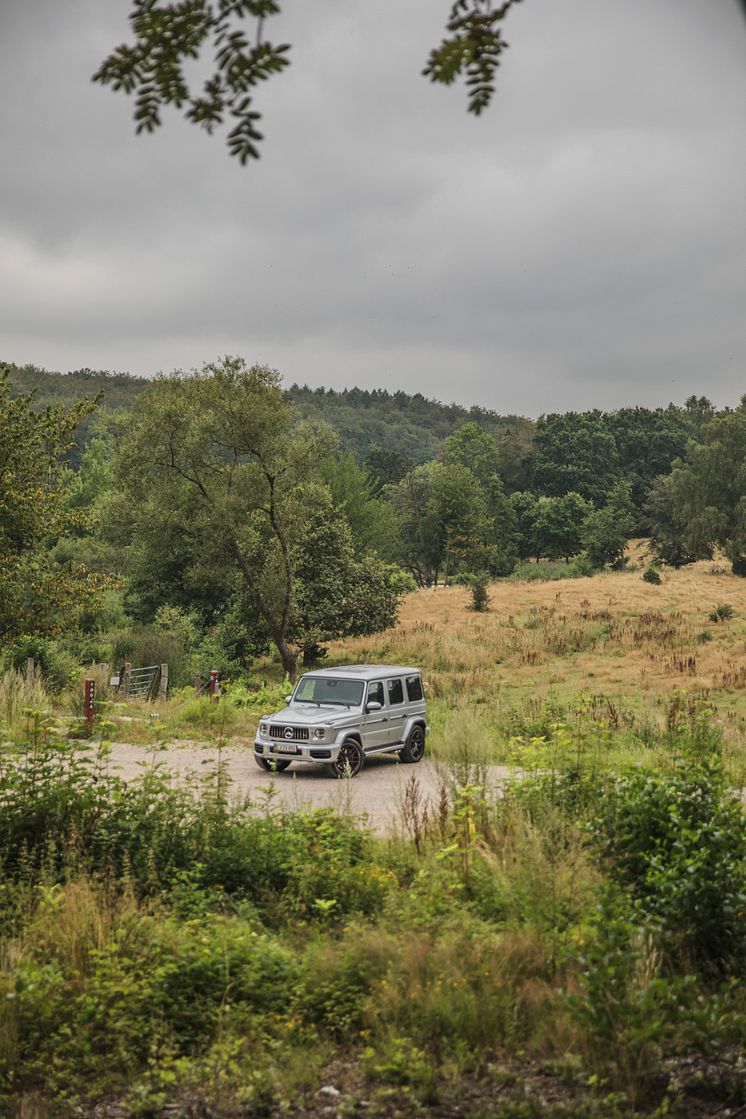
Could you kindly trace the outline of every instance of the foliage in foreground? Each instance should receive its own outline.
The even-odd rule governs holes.
[[[105,1096],[121,1098],[133,1114],[152,1114],[168,1102],[199,1101],[219,1114],[263,1115],[312,1096],[333,1073],[349,1096],[372,1099],[380,1115],[399,1105],[437,1107],[450,1081],[478,1084],[487,1099],[495,1089],[496,1069],[550,1067],[569,1114],[630,1114],[632,1109],[687,1106],[683,1070],[696,1068],[702,1086],[720,1101],[740,1102],[744,1088],[737,1055],[746,1038],[742,889],[746,871],[744,811],[722,785],[715,739],[680,732],[681,760],[673,772],[613,778],[581,765],[570,741],[556,751],[554,761],[495,799],[467,755],[445,770],[439,803],[427,802],[414,774],[404,789],[399,838],[377,839],[354,821],[325,810],[298,814],[233,801],[220,765],[196,788],[176,788],[158,768],[127,784],[109,772],[106,747],[73,748],[40,723],[22,751],[4,750],[0,772],[1,950],[0,961],[0,1099],[47,1101],[45,1114],[66,1114]]]

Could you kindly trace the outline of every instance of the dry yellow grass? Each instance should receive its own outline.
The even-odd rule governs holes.
[[[481,615],[469,609],[470,594],[462,586],[422,590],[409,595],[403,603],[398,626],[380,635],[335,643],[329,651],[335,662],[394,662],[419,665],[426,671],[434,695],[457,701],[460,694],[474,698],[500,693],[500,700],[595,693],[633,697],[646,693],[656,698],[681,689],[738,705],[746,684],[746,580],[731,575],[722,563],[705,562],[677,571],[665,571],[660,587],[643,582],[640,572],[598,574],[588,578],[547,582],[501,582],[490,585],[490,611]],[[716,604],[729,602],[735,611],[733,619],[713,624],[707,617]]]

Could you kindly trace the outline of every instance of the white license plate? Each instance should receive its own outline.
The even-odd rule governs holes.
[[[287,743],[275,743],[274,747],[274,751],[278,753],[288,754],[292,754],[294,755],[298,753],[298,748],[293,744]]]

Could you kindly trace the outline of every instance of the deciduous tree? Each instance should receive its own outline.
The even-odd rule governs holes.
[[[94,402],[85,402],[69,407],[59,405],[36,412],[32,394],[12,397],[5,369],[0,369],[0,572],[0,638],[56,632],[63,623],[71,621],[79,609],[105,582],[73,562],[55,563],[49,548],[84,514],[71,508],[66,499],[71,474],[64,457],[73,443],[79,420],[93,410]]]
[[[592,512],[586,520],[583,535],[583,545],[592,564],[599,567],[608,565],[617,566],[622,564],[627,543],[635,525],[635,511],[631,496],[631,484],[626,482],[619,482],[612,488],[605,506]]]
[[[135,506],[151,518],[155,507],[187,519],[203,565],[209,557],[221,579],[228,567],[241,581],[251,607],[278,650],[285,671],[294,676],[300,649],[346,632],[371,632],[365,627],[389,624],[395,614],[395,596],[388,591],[385,573],[376,559],[355,560],[349,529],[335,515],[329,490],[324,484],[319,466],[334,452],[334,436],[324,427],[295,426],[292,408],[280,385],[280,375],[264,366],[247,367],[240,358],[226,358],[193,375],[178,373],[158,378],[137,403],[131,427],[124,440],[119,461],[120,472]]]
[[[690,442],[686,458],[676,465],[669,479],[658,483],[652,496],[652,511],[655,519],[653,533],[654,543],[661,557],[671,562],[678,557],[710,558],[715,548],[721,548],[732,562],[734,572],[746,575],[746,396],[738,409],[709,420],[702,428],[703,443]]]

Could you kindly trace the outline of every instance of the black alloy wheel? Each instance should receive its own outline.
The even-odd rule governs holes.
[[[405,745],[399,753],[400,761],[407,763],[415,763],[420,762],[425,752],[425,733],[424,729],[421,725],[417,724],[411,730]]]
[[[341,745],[337,758],[331,765],[333,775],[340,778],[357,776],[362,768],[364,760],[364,754],[361,744],[355,739],[347,737]]]

